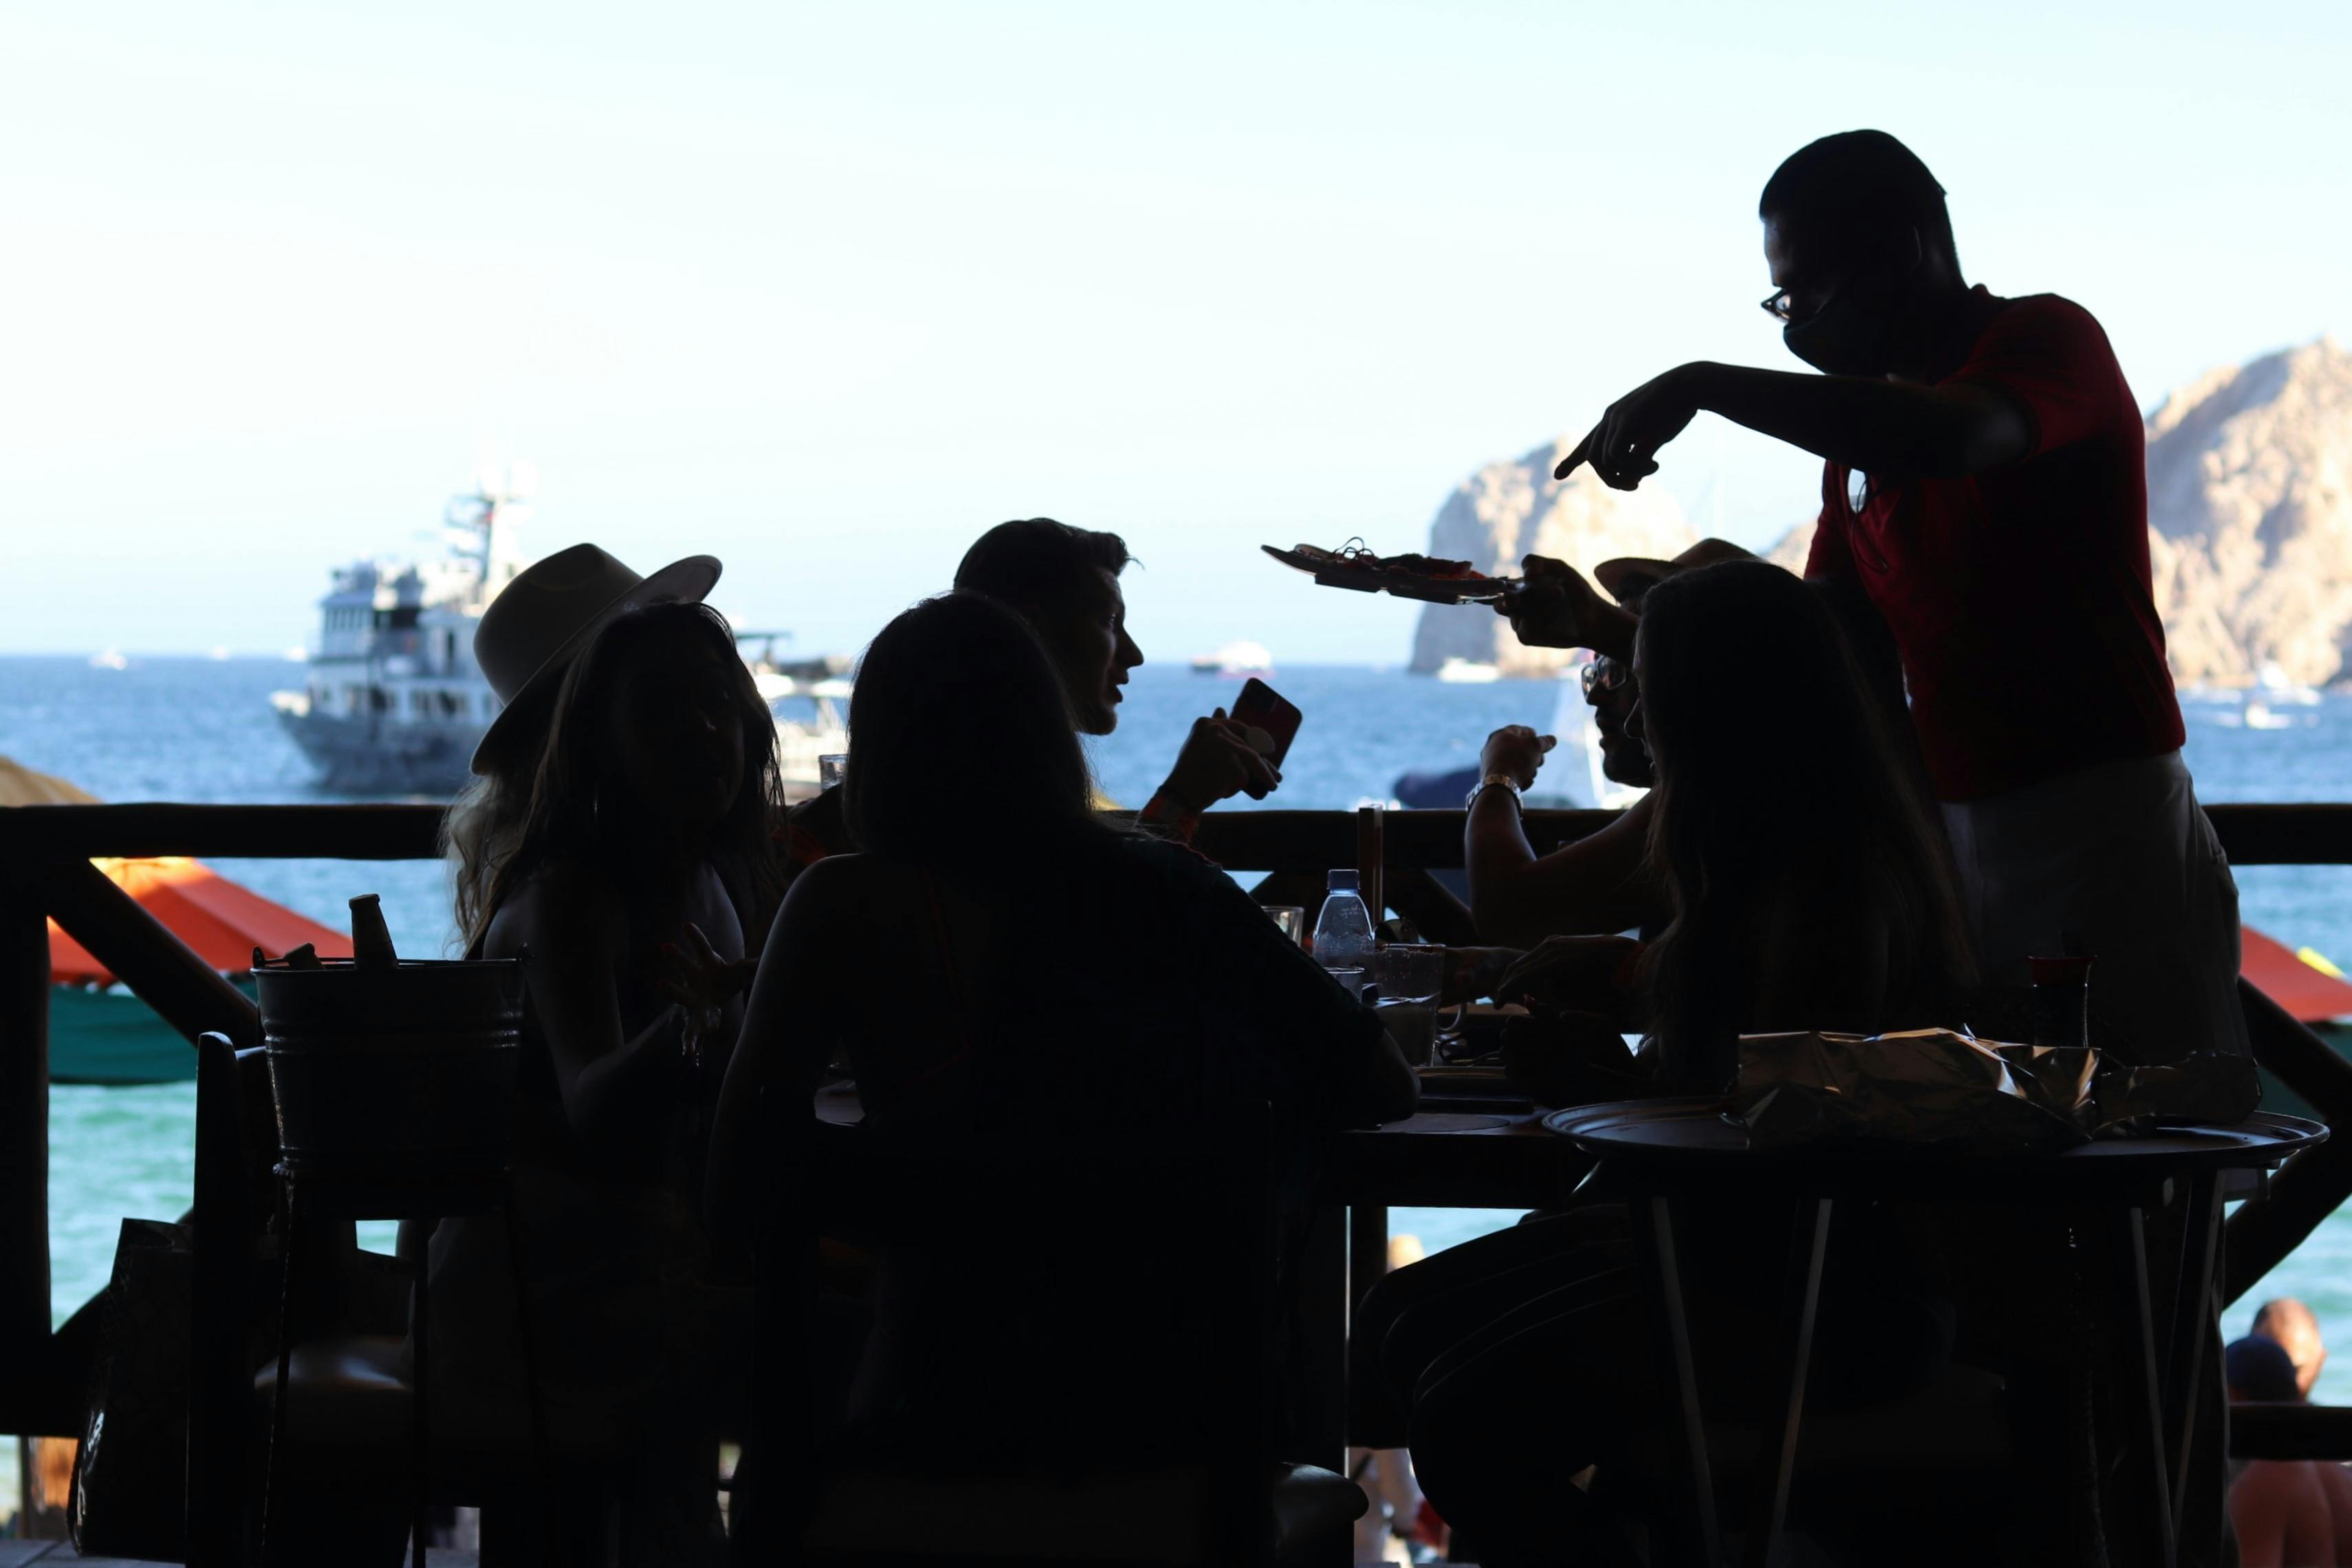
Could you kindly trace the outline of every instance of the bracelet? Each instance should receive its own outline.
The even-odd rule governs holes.
[[[1522,790],[1514,777],[1507,773],[1497,771],[1486,773],[1471,790],[1465,798],[1465,808],[1474,805],[1480,795],[1489,788],[1499,787],[1508,790],[1516,804],[1524,811],[1524,799]]]

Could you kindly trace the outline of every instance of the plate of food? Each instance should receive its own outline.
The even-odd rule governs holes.
[[[1318,584],[1444,604],[1496,601],[1507,597],[1521,585],[1518,579],[1489,577],[1476,572],[1470,563],[1412,553],[1381,556],[1366,548],[1360,540],[1353,540],[1336,552],[1304,543],[1286,551],[1267,545],[1261,548],[1278,562],[1312,575]]]

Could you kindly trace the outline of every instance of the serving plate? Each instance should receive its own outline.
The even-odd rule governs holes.
[[[1367,593],[1386,593],[1395,596],[1438,604],[1489,603],[1507,598],[1521,585],[1519,579],[1476,576],[1456,578],[1426,576],[1399,566],[1360,566],[1346,557],[1318,551],[1311,552],[1262,545],[1262,550],[1279,563],[1311,575],[1318,584]]]

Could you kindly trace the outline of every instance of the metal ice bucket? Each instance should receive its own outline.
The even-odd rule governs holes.
[[[521,961],[402,961],[389,967],[328,959],[316,968],[290,968],[281,961],[254,965],[282,1157],[289,1170],[366,1179],[447,1179],[495,1173],[503,1168],[518,1060],[524,986]]]

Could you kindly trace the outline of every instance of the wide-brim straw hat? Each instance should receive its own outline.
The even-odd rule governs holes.
[[[478,742],[469,765],[475,773],[487,773],[528,724],[524,716],[539,712],[578,652],[599,627],[627,610],[659,602],[700,603],[721,576],[722,563],[709,555],[689,555],[643,577],[598,546],[582,542],[538,561],[515,575],[485,609],[474,637],[474,658],[503,706]]]
[[[1646,558],[1616,558],[1602,562],[1593,569],[1593,577],[1625,608],[1637,610],[1642,597],[1657,584],[1676,574],[1725,561],[1761,559],[1751,552],[1723,539],[1710,538],[1702,540],[1671,560]]]

